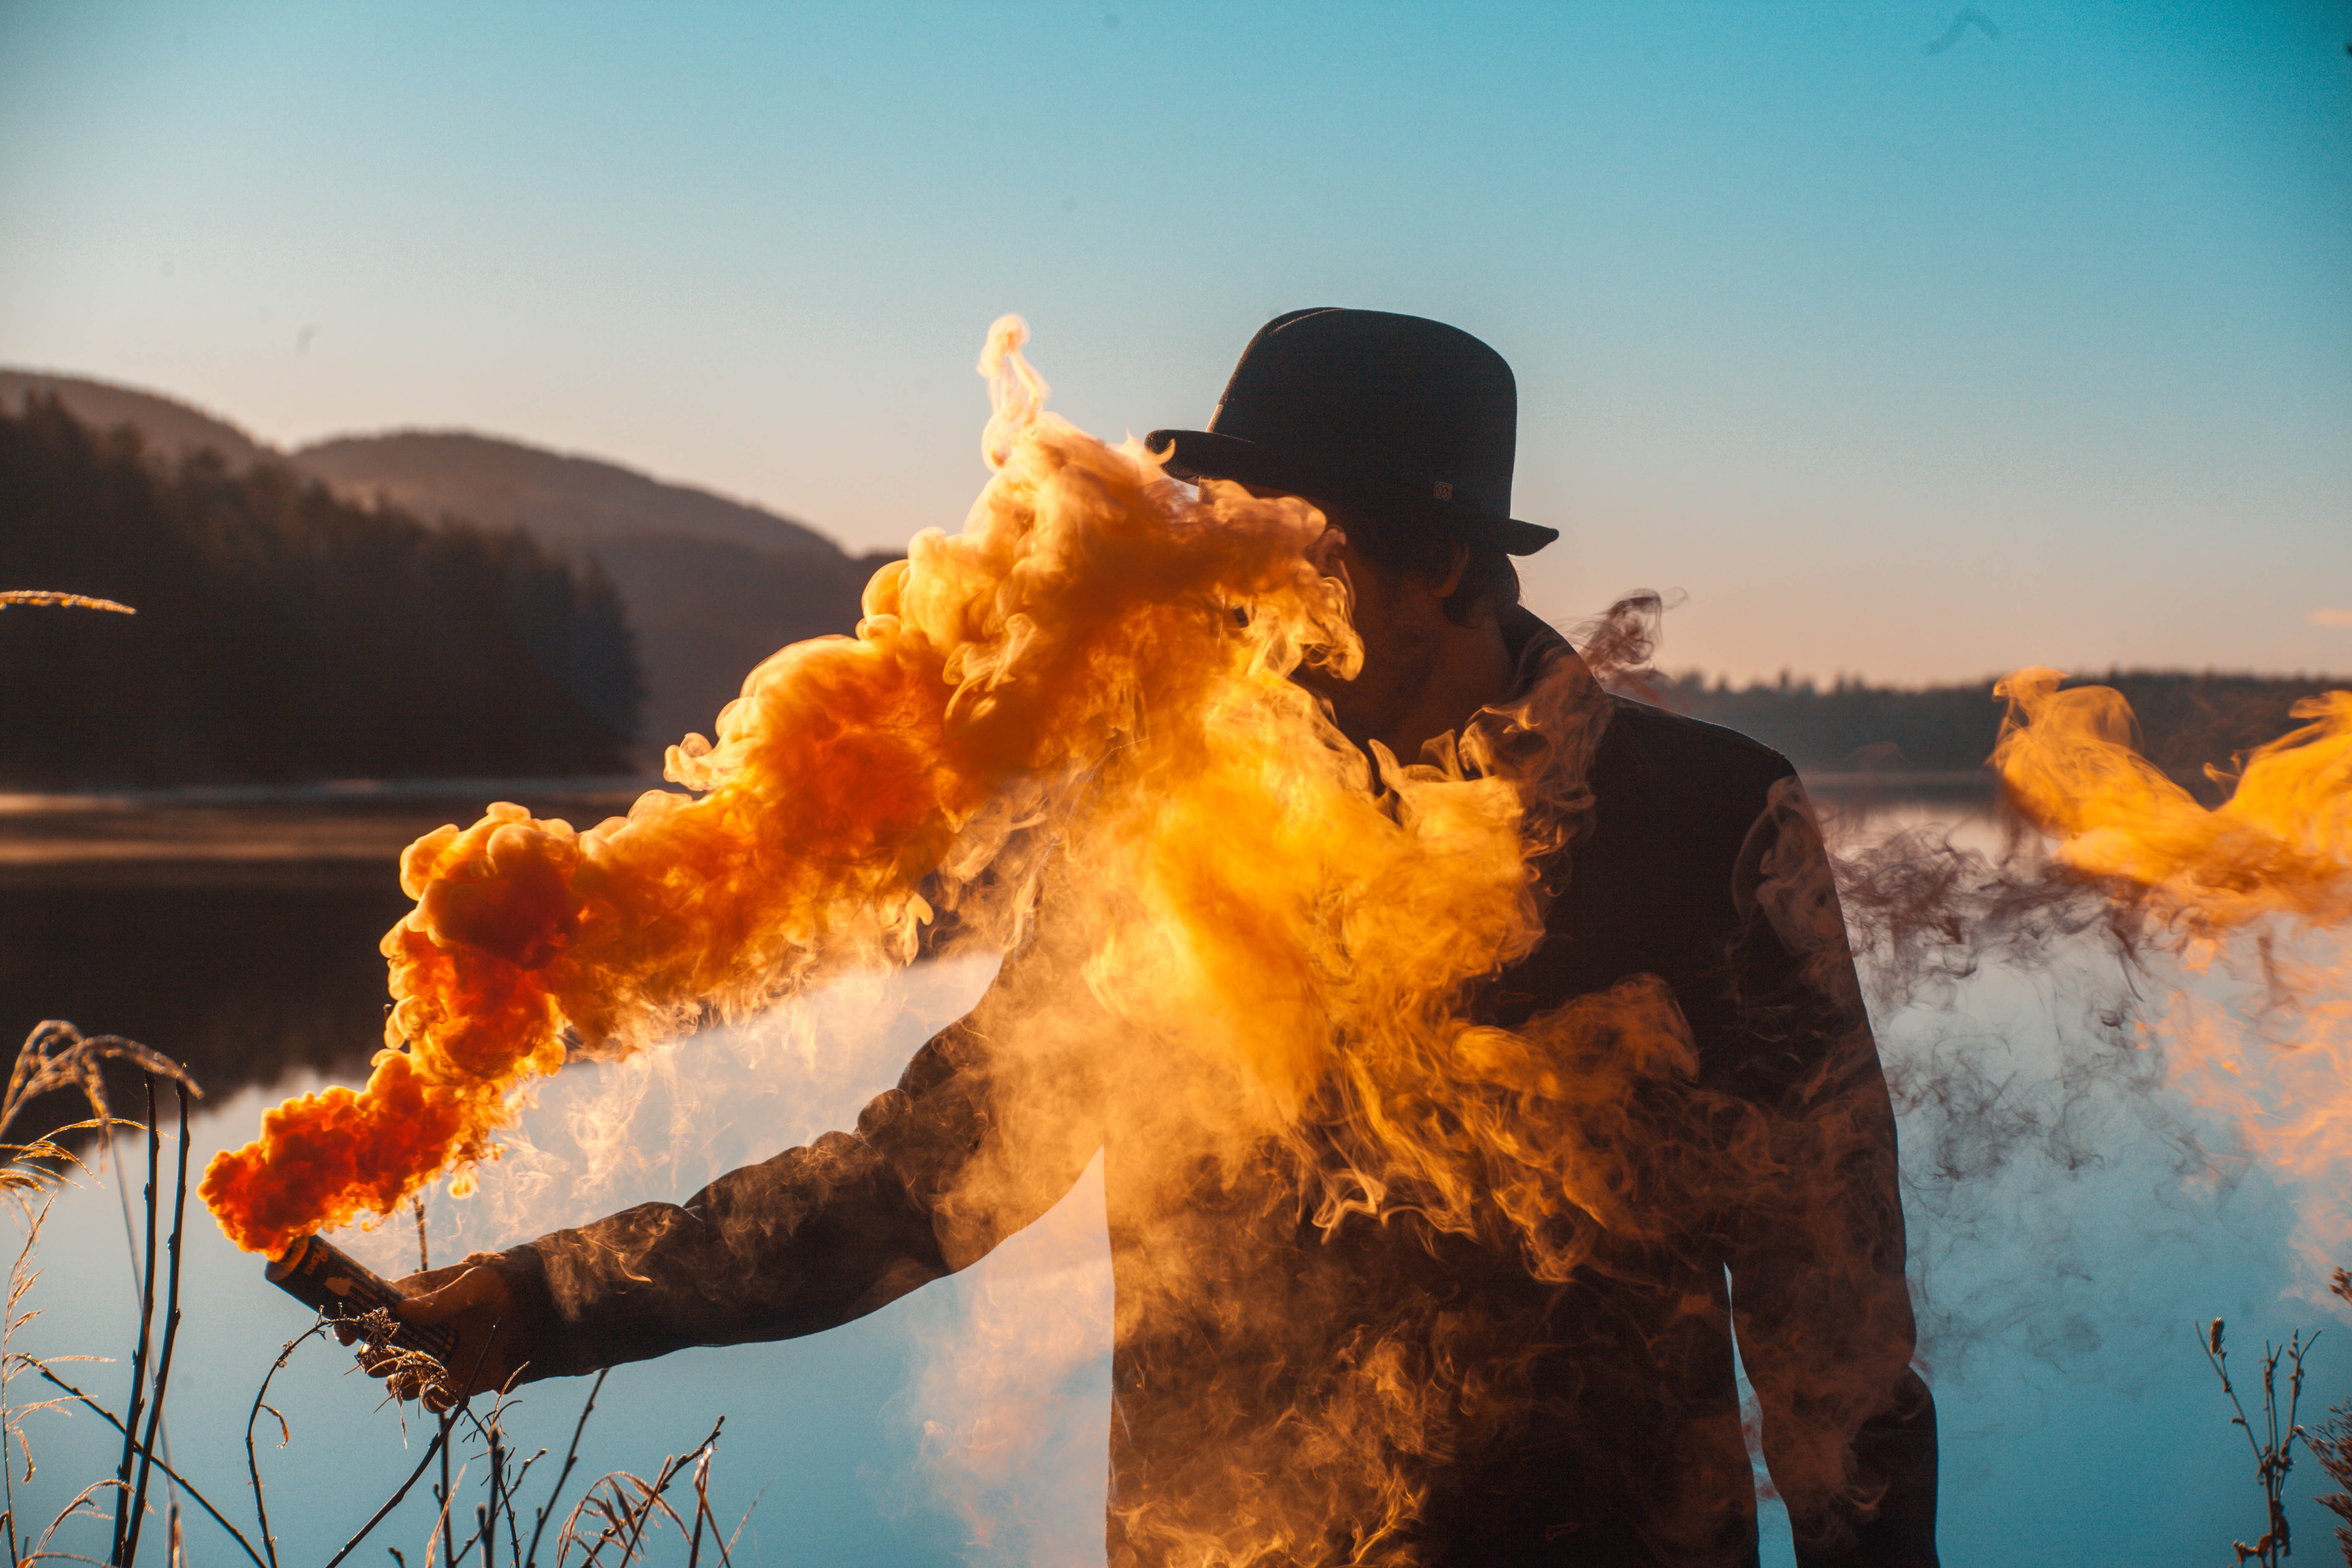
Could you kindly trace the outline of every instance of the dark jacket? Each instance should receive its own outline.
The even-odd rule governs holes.
[[[1798,1528],[1801,1563],[1932,1564],[1936,1458],[1933,1404],[1916,1374],[1892,1116],[1817,833],[1785,760],[1739,735],[1594,691],[1600,739],[1562,819],[1566,846],[1545,868],[1541,945],[1480,989],[1477,1013],[1513,1028],[1602,995],[1687,1031],[1688,1060],[1636,1085],[1612,1151],[1627,1202],[1661,1220],[1634,1233],[1586,1224],[1583,1260],[1563,1283],[1541,1279],[1504,1232],[1465,1236],[1424,1224],[1407,1203],[1318,1227],[1274,1164],[1261,1182],[1202,1180],[1171,1215],[1167,1172],[1139,1157],[1138,1118],[1105,1049],[1012,1067],[987,1004],[928,1044],[856,1127],[722,1177],[681,1206],[651,1204],[509,1253],[541,1310],[530,1375],[561,1375],[699,1345],[795,1337],[845,1322],[966,1264],[1055,1203],[1101,1150],[1118,1297],[1108,1548],[1114,1563],[1159,1563],[1186,1531],[1215,1538],[1279,1489],[1300,1517],[1322,1518],[1330,1540],[1295,1539],[1290,1553],[1382,1550],[1364,1533],[1393,1500],[1362,1491],[1360,1446],[1385,1444],[1383,1468],[1416,1496],[1392,1538],[1424,1563],[1752,1563],[1755,1490],[1733,1367],[1733,1326],[1759,1400],[1761,1446]],[[1507,626],[1528,683],[1577,658],[1557,634],[1520,612]],[[983,1162],[1014,1173],[985,1219],[948,1212],[961,1173]],[[1348,1403],[1370,1385],[1428,1392],[1432,1407],[1403,1423]]]

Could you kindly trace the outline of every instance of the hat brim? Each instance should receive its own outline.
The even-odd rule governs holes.
[[[1173,478],[1193,484],[1204,479],[1225,480],[1342,504],[1351,501],[1394,507],[1402,499],[1393,489],[1371,484],[1337,466],[1318,462],[1311,455],[1273,448],[1239,437],[1204,431],[1155,430],[1146,437],[1146,447],[1156,455],[1165,455],[1164,471]],[[1560,537],[1557,529],[1495,515],[1459,502],[1442,501],[1428,496],[1413,496],[1409,502],[1413,510],[1436,519],[1465,534],[1492,538],[1510,555],[1524,556],[1538,551]]]

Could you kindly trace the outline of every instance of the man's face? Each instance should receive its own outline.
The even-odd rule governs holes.
[[[1387,729],[1402,706],[1422,691],[1442,655],[1445,633],[1453,628],[1442,607],[1452,584],[1436,584],[1374,561],[1347,540],[1344,526],[1334,521],[1314,549],[1325,574],[1339,578],[1349,588],[1351,622],[1363,644],[1363,665],[1353,679],[1343,679],[1322,668],[1301,668],[1295,679],[1328,701],[1342,731],[1360,742]]]

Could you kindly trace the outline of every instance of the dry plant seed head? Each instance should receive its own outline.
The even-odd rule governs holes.
[[[121,1124],[111,1114],[102,1073],[105,1063],[119,1062],[154,1079],[173,1082],[195,1099],[203,1099],[203,1090],[181,1065],[164,1054],[135,1041],[115,1036],[87,1037],[70,1022],[52,1019],[38,1023],[28,1035],[13,1065],[4,1098],[0,1098],[0,1135],[5,1135],[26,1105],[41,1095],[63,1089],[79,1090],[89,1106],[92,1119],[52,1132]]]
[[[114,601],[70,593],[34,590],[0,590],[0,609],[15,606],[36,606],[81,608],[127,615],[136,615],[135,608]]]

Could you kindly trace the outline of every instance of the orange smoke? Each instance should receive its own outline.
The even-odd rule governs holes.
[[[2296,1243],[2323,1279],[2352,1233],[2352,960],[2334,934],[2352,923],[2352,691],[2305,698],[2293,711],[2314,721],[2247,754],[2227,801],[2209,810],[2137,752],[2129,707],[2109,688],[2060,689],[2057,671],[2029,668],[2000,685],[2011,709],[1993,757],[2011,801],[2050,837],[2065,865],[2107,886],[2118,918],[2145,917],[2144,935],[2199,973],[2217,964],[2253,979],[2252,1002],[2226,1007],[2185,984],[2168,999],[2161,1034],[2143,1021],[2143,1044],[2164,1046],[2168,1077],[2198,1104],[2221,1116],[2271,1168],[2301,1183],[2303,1222]]]
[[[2339,691],[2298,702],[2294,713],[2315,721],[2250,753],[2228,801],[2210,811],[2140,754],[2134,745],[2131,710],[2117,691],[2097,686],[2060,691],[2058,671],[2037,668],[2018,671],[1995,689],[2011,706],[1993,758],[2012,803],[2059,843],[2059,854],[2077,870],[2144,889],[2168,916],[2200,935],[2218,935],[2273,914],[2329,927],[2352,920],[2352,692]]]
[[[506,805],[418,840],[401,863],[414,910],[383,941],[396,1005],[368,1085],[301,1097],[267,1114],[259,1141],[214,1160],[201,1190],[228,1236],[251,1251],[394,1207],[430,1181],[492,1156],[534,1083],[575,1054],[612,1055],[764,1005],[844,967],[909,961],[939,910],[1000,948],[1031,934],[1051,960],[1000,984],[999,1068],[1026,1094],[1054,1095],[1055,1037],[1119,1049],[1124,1102],[1167,1190],[1125,1195],[1141,1253],[1170,1263],[1139,1290],[1201,1294],[1234,1243],[1234,1215],[1202,1198],[1249,1186],[1223,1179],[1284,1144],[1315,1224],[1410,1211],[1433,1228],[1510,1244],[1538,1277],[1564,1280],[1587,1263],[1601,1233],[1646,1239],[1733,1205],[1809,1237],[1817,1289],[1876,1267],[1808,1194],[1834,1188],[1848,1154],[1881,1143],[1883,1103],[1822,1096],[1792,1119],[1690,1091],[1698,1076],[1690,1027],[1664,982],[1639,976],[1507,1029],[1470,1023],[1463,987],[1527,953],[1541,933],[1530,868],[1575,838],[1609,702],[1583,664],[1564,659],[1510,708],[1405,764],[1374,746],[1378,775],[1291,674],[1310,660],[1349,673],[1359,658],[1344,584],[1323,575],[1319,513],[1213,483],[1196,499],[1132,443],[1114,449],[1051,415],[1008,317],[982,354],[995,405],[982,448],[993,474],[958,534],[927,531],[869,584],[856,636],[795,644],[754,670],[715,729],[669,750],[667,776],[683,786],[583,832]],[[2131,751],[2120,700],[2028,671],[2007,684],[2014,708],[1997,758],[2012,795],[2074,868],[2208,943],[2273,916],[2332,926],[2352,915],[2352,695],[2326,699],[2314,725],[2253,756],[2229,805],[2209,812]],[[1318,1369],[1282,1421],[1227,1424],[1267,1449],[1202,1448],[1196,1514],[1151,1530],[1210,1529],[1171,1560],[1264,1562],[1348,1538],[1371,1562],[1419,1503],[1385,1455],[1440,1452],[1477,1325],[1433,1322],[1413,1363],[1402,1339],[1336,1357],[1327,1312],[1250,1322],[1273,1363]],[[1793,784],[1775,792],[1759,908],[1785,943],[1846,992],[1844,933],[1809,809]],[[942,1254],[960,1268],[1002,1238],[1004,1215],[1036,1212],[1013,1134],[1002,1163],[979,1161],[934,1207]],[[1848,1439],[1885,1382],[1806,1394],[1820,1435],[1782,1486],[1835,1490]],[[1874,1324],[1825,1359],[1861,1367]],[[1286,1298],[1238,1279],[1220,1302]]]
[[[526,1086],[577,1052],[623,1054],[717,1011],[732,1016],[772,1001],[832,966],[910,957],[935,900],[971,893],[1030,815],[1116,760],[1131,775],[1146,752],[1171,799],[1247,712],[1258,727],[1244,749],[1318,749],[1311,705],[1284,677],[1304,657],[1355,658],[1341,589],[1307,558],[1322,520],[1301,502],[1258,502],[1234,489],[1194,501],[1134,445],[1114,449],[1041,410],[1045,387],[1017,353],[1026,328],[1009,316],[992,328],[982,364],[996,403],[984,449],[994,475],[958,535],[928,530],[868,584],[857,635],[798,643],[764,661],[718,720],[716,744],[693,735],[668,752],[667,775],[695,794],[648,793],[628,813],[583,831],[499,804],[470,828],[443,827],[409,847],[400,874],[417,907],[383,939],[395,1005],[368,1085],[296,1098],[266,1115],[260,1140],[213,1161],[201,1191],[226,1232],[245,1249],[274,1253],[295,1235],[388,1211],[433,1178],[490,1156]]]

